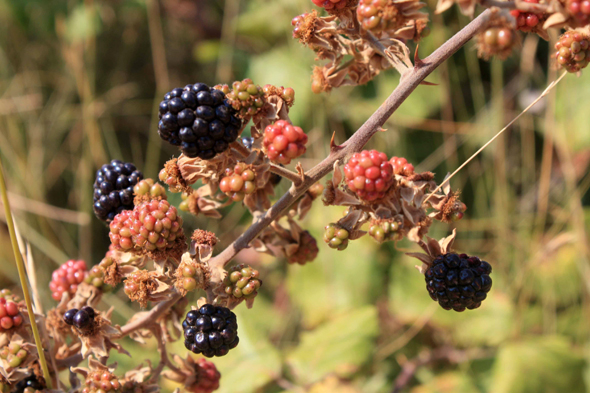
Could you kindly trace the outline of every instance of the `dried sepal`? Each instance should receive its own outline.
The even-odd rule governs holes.
[[[429,267],[437,256],[451,252],[456,235],[456,229],[453,229],[452,234],[438,241],[430,237],[426,237],[426,242],[423,241],[417,242],[426,253],[406,253],[406,255],[419,259],[424,265],[415,267],[422,273]]]
[[[436,15],[442,13],[449,9],[452,5],[456,3],[459,7],[462,14],[467,16],[473,19],[475,7],[479,0],[438,0],[435,11]]]
[[[158,302],[167,300],[174,294],[174,287],[165,282],[167,278],[156,271],[136,270],[126,277],[124,290],[129,299],[138,302],[142,308],[147,307],[147,301]]]
[[[72,331],[78,336],[82,344],[80,353],[84,358],[88,358],[91,354],[98,358],[107,358],[111,349],[114,349],[123,354],[130,355],[120,344],[114,341],[121,336],[121,330],[119,326],[111,324],[111,316],[114,308],[112,308],[105,313],[102,313],[97,311],[93,321],[93,325],[88,329],[82,331],[72,326]]]

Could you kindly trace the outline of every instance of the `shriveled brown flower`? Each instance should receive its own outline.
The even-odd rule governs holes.
[[[137,270],[128,275],[125,281],[125,292],[130,300],[138,302],[141,307],[145,308],[148,301],[159,302],[169,299],[173,293],[173,287],[165,282],[167,279],[159,273],[155,271]]]

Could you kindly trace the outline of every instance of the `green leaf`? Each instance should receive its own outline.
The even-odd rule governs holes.
[[[573,350],[567,339],[557,336],[545,336],[508,344],[502,347],[498,355],[494,368],[494,380],[490,393],[528,393],[553,392],[582,393],[586,391],[583,375],[586,361]]]
[[[234,310],[238,318],[240,343],[237,347],[231,350],[227,356],[215,360],[216,366],[222,375],[221,386],[217,392],[222,393],[226,392],[236,393],[256,391],[278,377],[281,371],[281,360],[278,352],[269,341],[264,333],[256,327],[255,321],[254,309],[248,311],[244,306],[240,306]]]
[[[350,376],[370,357],[374,347],[374,341],[378,333],[378,323],[377,312],[374,306],[366,306],[341,315],[310,332],[302,333],[300,345],[291,353],[287,357],[287,362],[291,368],[298,383],[305,384],[312,383],[321,379],[328,374],[334,373],[342,377]]]

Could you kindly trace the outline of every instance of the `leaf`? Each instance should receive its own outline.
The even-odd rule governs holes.
[[[351,376],[371,355],[378,332],[378,325],[377,312],[374,306],[366,306],[343,314],[331,321],[326,323],[310,332],[302,333],[300,345],[291,353],[287,357],[287,362],[299,383],[304,384],[312,383],[322,379],[325,375],[334,373],[342,377]]]
[[[243,307],[239,307],[233,311],[237,314],[239,325],[238,335],[240,339],[239,345],[230,351],[229,355],[215,360],[215,365],[223,376],[218,393],[245,393],[254,392],[278,377],[281,372],[281,362],[278,351],[272,346],[263,330],[258,328],[251,312],[256,312],[256,305],[253,310],[248,310]]]
[[[494,366],[494,382],[490,393],[527,393],[550,392],[582,393],[586,391],[584,380],[584,369],[585,363],[582,357],[573,351],[567,339],[557,336],[545,336],[541,338],[533,338],[523,341],[510,343],[502,347],[499,353]]]

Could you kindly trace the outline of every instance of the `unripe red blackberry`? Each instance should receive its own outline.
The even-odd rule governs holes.
[[[330,247],[335,249],[342,250],[346,249],[348,245],[349,232],[345,229],[339,225],[335,223],[331,223],[326,226],[323,239]]]
[[[386,154],[373,150],[365,150],[359,153],[355,153],[344,167],[345,180],[348,187],[352,192],[356,193],[358,197],[365,201],[371,202],[383,197],[393,183],[393,168],[391,164],[387,159]]]
[[[198,157],[205,160],[209,160],[228,149],[230,144],[237,139],[242,123],[236,115],[236,111],[226,99],[225,95],[221,90],[213,89],[201,82],[196,84],[174,89],[164,96],[164,101],[160,102],[158,131],[161,138],[173,145],[179,146],[184,155],[190,158]]]
[[[11,301],[7,301],[6,298],[0,298],[0,333],[7,331],[14,327],[18,327],[23,323],[23,318],[20,312],[17,304]]]
[[[221,375],[214,364],[208,361],[204,358],[200,358],[195,360],[190,360],[195,363],[194,365],[196,369],[196,383],[190,386],[186,387],[186,390],[192,393],[211,393],[219,388],[219,383]]]
[[[566,0],[566,8],[569,13],[573,18],[576,25],[582,27],[590,24],[590,0]]]
[[[577,72],[586,67],[590,61],[590,37],[580,31],[570,30],[563,34],[555,45],[556,52],[554,56],[556,58],[558,66],[571,73]]]
[[[113,219],[115,215],[125,210],[129,210],[133,209],[133,188],[143,177],[142,173],[131,163],[124,163],[119,160],[114,160],[107,164],[103,165],[97,172],[94,186],[93,207],[95,215],[102,221],[109,222]]]
[[[114,247],[123,251],[136,250],[150,251],[163,250],[173,247],[177,238],[183,234],[182,227],[183,220],[177,213],[176,208],[172,206],[165,200],[153,200],[139,204],[131,211],[125,211],[117,215],[110,225],[110,232],[109,236]]]
[[[254,84],[251,79],[247,78],[242,81],[237,81],[232,84],[231,88],[227,85],[216,85],[214,88],[222,91],[233,108],[238,111],[238,115],[243,119],[252,117],[261,109],[264,104],[264,90],[259,86]]]
[[[272,124],[267,126],[264,132],[263,147],[269,159],[274,162],[285,165],[289,164],[291,160],[304,154],[306,150],[305,144],[307,143],[308,138],[301,128],[292,125],[284,120],[279,120]]]
[[[86,378],[84,387],[81,393],[98,393],[115,392],[119,391],[121,387],[121,383],[115,375],[108,371],[104,370],[97,370],[89,373]]]
[[[492,285],[492,281],[490,275],[492,269],[489,263],[482,261],[477,257],[464,254],[447,253],[439,256],[434,260],[432,264],[425,272],[426,287],[432,299],[436,301],[446,310],[464,311],[466,309],[474,309],[480,307],[481,303],[486,297]]]
[[[400,225],[398,221],[380,220],[382,221],[372,223],[372,224],[368,232],[370,236],[379,242],[394,240],[399,240],[399,233]]]
[[[9,367],[14,368],[18,368],[26,359],[29,353],[20,345],[15,343],[11,343],[0,349],[0,357],[8,362]]]
[[[246,195],[251,194],[256,191],[255,177],[255,173],[252,168],[244,163],[238,163],[232,168],[226,168],[225,175],[220,181],[219,186],[220,190],[230,197],[234,201],[242,201]]]
[[[285,88],[284,86],[278,87],[268,84],[262,87],[266,97],[274,95],[279,96],[290,108],[294,102],[295,94],[294,89],[289,87]]]
[[[185,346],[188,349],[197,354],[201,353],[206,357],[223,356],[238,345],[239,341],[237,329],[238,329],[236,315],[227,308],[206,304],[198,310],[192,310],[188,312],[182,325],[184,330]]]
[[[392,164],[394,173],[398,175],[409,176],[414,174],[414,166],[408,162],[406,158],[393,156],[389,161]]]
[[[262,286],[262,282],[259,278],[259,272],[248,265],[241,264],[231,268],[224,280],[224,291],[227,295],[239,298],[249,299],[248,298],[256,297],[258,289]]]
[[[53,272],[51,281],[49,285],[50,290],[52,293],[52,298],[57,301],[60,301],[64,292],[66,292],[72,296],[76,293],[78,285],[84,281],[87,271],[86,263],[82,260],[69,260]]]
[[[515,9],[510,11],[510,14],[516,19],[516,23],[517,29],[526,32],[530,32],[534,30],[539,24],[543,22],[545,18],[543,14],[538,14],[530,12],[527,12]],[[524,0],[525,2],[539,4],[539,0]]]
[[[357,8],[357,18],[363,29],[377,33],[390,30],[396,30],[403,26],[407,21],[407,20],[400,11],[393,0],[360,0],[359,5]]]
[[[312,1],[316,6],[321,7],[327,10],[340,9],[344,8],[347,4],[347,0],[312,0]]]
[[[133,189],[135,196],[146,196],[152,199],[160,197],[163,199],[167,199],[166,191],[164,187],[150,178],[139,181],[134,187]]]

